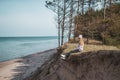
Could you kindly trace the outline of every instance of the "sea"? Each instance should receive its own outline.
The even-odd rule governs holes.
[[[1,62],[13,59],[20,57],[26,56],[34,53],[40,52],[51,49],[56,48],[58,45],[57,36],[42,36],[40,37],[0,37],[0,62]]]

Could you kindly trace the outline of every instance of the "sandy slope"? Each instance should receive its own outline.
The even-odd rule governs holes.
[[[33,72],[39,67],[47,60],[52,56],[50,55],[54,55],[52,54],[56,53],[56,49],[52,49],[47,51],[41,52],[34,54],[24,57],[17,59],[12,60],[4,62],[1,62],[0,65],[0,80],[23,80],[25,78],[30,76],[32,72]]]
[[[45,64],[40,67],[42,68],[40,68],[36,71],[35,72],[32,76],[26,79],[27,80],[120,80],[120,49],[119,51],[113,50],[103,50],[99,51],[87,52],[81,54],[75,55],[71,55],[71,59],[70,57],[69,60],[65,60],[65,61],[60,59],[58,54],[58,57],[57,54],[50,60]]]

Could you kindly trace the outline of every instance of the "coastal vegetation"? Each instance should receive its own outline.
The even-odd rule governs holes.
[[[57,14],[55,20],[57,24],[58,34],[58,47],[53,49],[50,48],[56,47],[57,43],[56,42],[56,36],[54,37],[49,36],[45,37],[21,37],[15,38],[17,37],[12,37],[2,38],[1,43],[3,43],[4,41],[6,48],[4,48],[4,44],[3,44],[3,48],[9,53],[4,55],[9,57],[10,53],[11,54],[16,57],[16,55],[20,55],[20,57],[12,60],[4,61],[0,63],[0,80],[120,80],[120,15],[120,0],[47,0],[45,6],[50,9]],[[76,51],[75,49],[78,45],[78,37],[81,33],[83,36],[83,41],[85,42],[84,49],[83,51]],[[25,53],[20,52],[22,51],[26,53],[27,53],[26,50],[32,52],[36,47],[38,51],[41,49],[43,52],[40,52],[35,53],[27,56],[22,57],[21,55]],[[64,55],[68,54],[70,53],[71,54],[67,57],[62,58],[61,54]],[[69,42],[65,42],[66,34]],[[13,43],[9,44],[9,41]],[[12,47],[8,45],[12,45],[14,47]],[[14,52],[10,52],[11,49]],[[17,51],[21,53],[17,54]],[[15,46],[13,45],[11,44],[15,44]],[[46,50],[46,51],[43,51],[44,49]]]
[[[86,41],[88,44],[90,39],[94,39],[102,41],[102,44],[110,45],[114,45],[119,47],[120,45],[120,15],[120,1],[118,0],[74,0],[50,0],[46,1],[46,7],[50,9],[56,13],[56,19],[58,26],[57,24],[58,32],[58,45],[59,47],[63,45],[64,41],[65,32],[66,34],[67,32],[68,40],[69,41],[70,41],[72,37],[75,43],[75,39],[79,34],[83,34],[84,37],[88,39]],[[73,34],[73,38],[72,36]]]
[[[90,39],[89,42],[89,44],[85,44],[84,51],[81,53],[85,52],[93,51],[106,50],[118,50],[120,49],[116,46],[107,45],[103,45],[101,41]],[[65,44],[66,48],[67,49],[64,49],[63,53],[67,53],[75,49],[78,45],[77,43],[67,43]],[[77,55],[81,54],[78,52],[75,53],[71,55]],[[84,40],[86,40],[85,38]]]
[[[46,2],[46,7],[50,9],[56,13],[56,17],[58,32],[58,44],[59,48],[57,53],[56,53],[47,61],[39,68],[28,78],[24,79],[27,80],[120,80],[120,53],[120,48],[119,50],[120,42],[120,16],[119,18],[120,12],[120,4],[118,0],[67,0],[49,0],[47,1]],[[60,54],[64,54],[69,53],[76,48],[78,41],[78,35],[80,34],[84,35],[85,47],[83,52],[74,52],[74,54],[70,54],[69,58],[68,58],[64,60],[61,59]],[[65,34],[67,31],[68,38],[68,42],[64,43],[64,40]]]

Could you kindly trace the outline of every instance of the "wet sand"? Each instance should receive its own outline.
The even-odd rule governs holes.
[[[32,73],[33,72],[42,65],[45,61],[49,60],[49,59],[53,54],[57,52],[57,50],[55,49],[50,49],[52,50],[43,51],[45,52],[40,52],[33,54],[23,57],[16,59],[11,60],[3,62],[0,63],[0,80],[23,80],[24,78],[29,77]]]

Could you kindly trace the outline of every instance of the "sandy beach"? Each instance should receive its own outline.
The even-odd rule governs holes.
[[[16,59],[11,60],[3,62],[0,63],[0,80],[23,80],[24,78],[29,77],[32,73],[33,72],[42,65],[45,61],[49,60],[49,59],[53,54],[57,52],[57,50],[55,49],[50,49],[52,50],[48,50],[46,51],[40,52],[33,54],[23,57]]]

